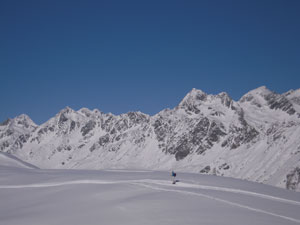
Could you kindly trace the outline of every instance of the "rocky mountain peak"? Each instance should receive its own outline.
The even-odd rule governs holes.
[[[286,96],[290,96],[288,95],[300,97],[300,89],[295,89],[297,90],[292,89],[283,94]]]
[[[199,89],[193,88],[187,95],[193,96],[206,95],[208,94],[203,91]]]
[[[29,116],[25,114],[22,114],[16,117],[12,120],[12,123],[18,126],[22,126],[26,128],[33,127],[37,127],[37,125],[33,122]]]
[[[254,95],[266,96],[270,94],[275,93],[269,89],[265,86],[260,86],[262,87],[259,87],[247,93],[250,93]]]
[[[38,127],[27,115],[23,114],[22,114],[12,119],[9,119],[4,122],[0,128],[0,151],[4,151],[10,153],[11,153],[23,147],[23,145],[28,139],[31,133],[35,131]]]
[[[249,102],[254,101],[254,103],[257,103],[261,100],[259,99],[263,99],[268,96],[274,93],[265,87],[267,86],[262,86],[260,87],[250,91],[244,95],[240,98],[239,102]]]
[[[216,97],[221,99],[221,103],[226,106],[229,107],[232,105],[232,99],[226,92],[222,92],[217,95],[216,96]]]
[[[285,94],[278,94],[274,92],[271,91],[264,86],[263,86],[249,92],[245,95],[238,101],[241,103],[246,103],[259,108],[264,107],[266,107],[273,110],[281,110],[291,115],[295,114],[295,110],[291,102],[286,98]]]
[[[183,109],[187,112],[191,112],[196,114],[203,113],[207,115],[207,114],[214,113],[219,114],[223,114],[225,113],[220,111],[225,110],[223,107],[225,106],[227,109],[234,110],[236,109],[236,104],[232,99],[226,92],[222,92],[216,95],[210,95],[200,90],[194,89],[186,95],[177,108],[179,108]]]
[[[65,114],[74,113],[75,111],[71,108],[68,106],[67,106],[61,110],[58,114]]]
[[[93,112],[95,114],[102,114],[102,112],[97,109],[94,109]]]
[[[11,119],[9,118],[0,123],[0,126],[7,126],[11,121]]]
[[[87,117],[90,117],[94,112],[87,108],[81,108],[81,109],[76,112],[78,112],[82,114]]]
[[[199,101],[205,101],[207,96],[207,94],[201,90],[200,90],[193,88],[183,99],[180,103],[179,106],[185,106],[185,105],[193,103]]]
[[[285,97],[293,103],[299,106],[300,106],[300,89],[296,89],[298,90],[291,90],[283,94]],[[298,111],[299,112],[300,114],[300,111]]]

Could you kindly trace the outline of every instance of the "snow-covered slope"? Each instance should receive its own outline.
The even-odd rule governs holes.
[[[146,115],[140,112],[131,112],[120,115],[106,114],[96,110],[91,111],[85,108],[75,111],[68,107],[62,110],[54,117],[40,126],[35,125],[27,116],[22,115],[23,121],[19,117],[7,121],[0,126],[0,141],[1,151],[10,153],[41,168],[73,168],[92,169],[115,168],[134,168],[167,170],[174,169],[182,171],[213,174],[238,178],[264,183],[300,191],[300,110],[300,89],[282,94],[277,94],[264,87],[260,87],[246,94],[238,101],[234,101],[225,92],[215,95],[209,95],[200,90],[194,89],[185,96],[178,106],[173,109],[166,109],[153,116]]]
[[[14,167],[21,168],[26,168],[37,169],[37,167],[21,160],[14,156],[6,153],[0,152],[0,166]]]
[[[294,225],[300,223],[300,193],[261,184],[229,178],[187,173],[178,173],[179,182],[173,185],[168,172],[151,171],[105,170],[92,171],[88,170],[37,170],[7,167],[2,168],[0,163],[0,225],[62,224],[67,225],[77,225],[87,224],[91,225],[106,224],[138,225],[143,224],[170,225],[194,224],[235,225],[263,225],[267,224],[278,225]]]

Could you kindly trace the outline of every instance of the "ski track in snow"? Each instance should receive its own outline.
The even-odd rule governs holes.
[[[253,211],[266,214],[288,220],[294,222],[300,223],[300,220],[285,216],[273,213],[263,210],[251,207],[237,203],[222,199],[205,194],[198,193],[181,190],[168,189],[159,187],[154,187],[150,185],[140,183],[139,185],[148,188],[156,190],[172,192],[180,193],[185,194],[198,196],[210,199],[217,201],[234,206],[235,206]]]
[[[1,185],[0,189],[8,189],[31,188],[42,188],[59,186],[79,184],[131,184],[140,186],[154,190],[172,192],[203,197],[241,208],[247,209],[253,211],[277,217],[298,223],[300,223],[300,220],[278,214],[272,213],[264,210],[251,207],[216,197],[210,195],[204,194],[183,190],[174,189],[174,187],[196,188],[206,190],[211,190],[228,192],[249,195],[266,199],[271,200],[278,201],[291,204],[300,206],[300,202],[268,195],[247,191],[237,189],[227,188],[222,187],[208,186],[197,184],[182,183],[182,182],[175,186],[168,181],[156,180],[147,179],[143,180],[125,180],[121,181],[91,180],[77,180],[61,182],[46,183],[42,183],[19,185]],[[159,185],[173,187],[171,188],[165,188],[152,185]]]
[[[106,169],[103,171],[114,172],[122,172],[126,173],[126,172],[141,173],[147,173],[152,172],[154,171],[140,170],[129,170],[115,169]]]
[[[197,189],[211,190],[228,192],[240,194],[249,195],[266,199],[278,201],[292,204],[300,206],[300,202],[292,200],[282,198],[270,195],[263,194],[255,192],[240,190],[241,189],[237,189],[222,187],[210,186],[198,184],[182,183],[181,181],[179,184],[180,187],[199,188]],[[162,183],[156,182],[155,182],[156,184],[165,185],[166,185],[165,183],[161,182]]]
[[[78,180],[61,182],[45,183],[30,184],[20,185],[0,185],[0,189],[5,189],[32,188],[36,188],[51,187],[68,185],[81,184],[120,184],[124,183],[135,184],[145,183],[162,185],[176,187],[196,188],[200,189],[209,190],[221,191],[241,194],[254,196],[266,199],[278,201],[291,204],[298,205],[300,206],[300,202],[288,199],[278,197],[270,195],[262,194],[254,192],[246,191],[238,189],[228,188],[223,187],[209,186],[197,184],[184,183],[180,182],[176,186],[172,185],[169,181],[156,180],[148,179],[142,179],[140,180],[123,180],[119,181],[99,180]]]

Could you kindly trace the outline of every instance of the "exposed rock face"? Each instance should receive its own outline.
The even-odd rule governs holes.
[[[82,135],[84,136],[89,133],[89,132],[95,128],[96,122],[92,120],[91,120],[87,122],[86,125],[81,128]],[[72,120],[71,125],[70,130],[73,130],[75,128],[74,124],[72,124],[74,121],[73,122]]]
[[[173,109],[166,109],[153,116],[146,115],[140,112],[130,112],[120,115],[106,114],[96,110],[92,111],[86,108],[75,111],[68,107],[62,110],[54,117],[45,123],[39,126],[33,123],[28,116],[22,115],[13,119],[9,119],[0,124],[0,150],[15,155],[23,160],[43,168],[85,168],[89,169],[108,168],[123,168],[174,169],[233,177],[251,180],[279,186],[294,190],[299,190],[300,147],[300,89],[282,94],[276,94],[265,87],[261,87],[247,93],[238,101],[234,101],[224,92],[217,95],[209,95],[200,90],[194,89]]]
[[[299,191],[300,189],[300,184],[299,186],[300,180],[300,167],[296,167],[292,172],[287,175],[287,177],[286,188],[291,190],[295,190]]]

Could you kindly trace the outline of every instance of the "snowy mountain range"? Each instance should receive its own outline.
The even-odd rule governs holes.
[[[174,170],[226,176],[254,181],[300,191],[300,89],[281,94],[275,93],[263,86],[249,92],[238,101],[232,100],[228,94],[223,92],[216,95],[207,94],[200,90],[192,89],[174,109],[166,109],[153,116],[138,112],[130,112],[120,115],[106,114],[96,109],[91,111],[85,108],[76,111],[68,107],[62,110],[52,118],[42,125],[37,125],[26,115],[21,115],[13,119],[9,119],[0,124],[0,151],[8,153],[40,168],[93,169],[115,168],[163,170]]]

